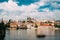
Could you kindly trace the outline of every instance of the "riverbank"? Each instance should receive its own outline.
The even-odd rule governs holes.
[[[55,30],[60,30],[60,28],[55,28]]]
[[[40,29],[38,28],[42,29],[40,28],[41,27],[44,29],[46,30],[51,29],[56,30],[60,30],[60,28],[57,28],[49,26],[41,26],[39,27],[37,28],[33,27],[29,28],[26,29]],[[6,28],[9,30],[17,30],[17,28]]]

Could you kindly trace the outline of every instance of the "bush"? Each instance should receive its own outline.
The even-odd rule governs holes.
[[[60,25],[57,24],[53,25],[57,28],[60,28]]]

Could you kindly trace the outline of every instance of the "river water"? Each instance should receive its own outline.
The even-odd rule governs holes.
[[[18,30],[6,30],[6,33],[5,40],[60,40],[60,30],[47,31],[43,33],[46,35],[46,37],[42,38],[37,38],[36,35],[40,33],[38,32],[39,30],[38,31],[35,29],[20,29]]]

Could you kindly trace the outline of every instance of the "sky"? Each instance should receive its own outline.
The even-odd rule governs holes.
[[[60,0],[0,0],[0,20],[1,18],[6,19],[11,19],[15,20],[22,19],[26,19],[28,17],[39,19],[47,19],[60,20]]]

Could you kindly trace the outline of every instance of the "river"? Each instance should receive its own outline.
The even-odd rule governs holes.
[[[46,31],[46,33],[45,31],[46,37],[42,38],[37,38],[36,36],[38,32],[37,33],[36,29],[20,29],[18,30],[6,30],[6,33],[5,40],[60,40],[60,30],[55,30],[48,32],[50,31]],[[39,31],[39,30],[38,29],[38,31]]]

